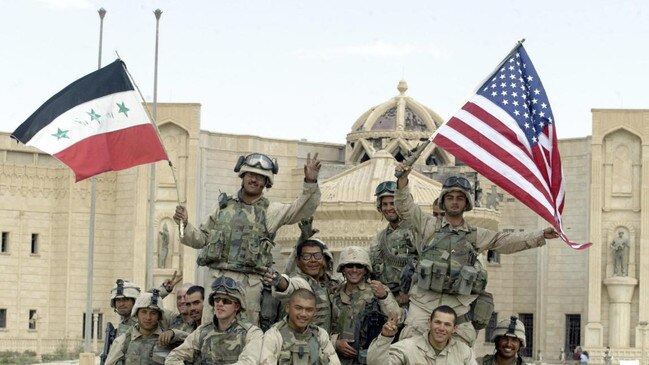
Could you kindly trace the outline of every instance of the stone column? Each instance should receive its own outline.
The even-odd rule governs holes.
[[[608,295],[610,300],[609,313],[609,327],[608,331],[609,345],[612,348],[628,348],[630,345],[630,320],[631,302],[635,287],[639,283],[635,278],[627,277],[616,276],[607,278],[603,281],[607,288]]]

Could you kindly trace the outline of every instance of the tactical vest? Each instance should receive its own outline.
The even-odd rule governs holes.
[[[419,256],[420,260],[416,271],[418,275],[418,287],[424,290],[430,290],[441,293],[467,295],[472,294],[478,294],[484,291],[487,283],[487,272],[477,258],[479,254],[476,248],[477,233],[476,228],[470,227],[468,232],[462,230],[452,231],[449,224],[441,228],[441,220],[438,218],[433,243],[425,246]]]
[[[199,343],[201,348],[199,356],[195,356],[195,365],[222,365],[236,363],[245,345],[245,341],[248,331],[252,326],[252,324],[238,320],[223,332],[217,331],[216,325],[212,324],[204,327],[200,329],[200,338]]]
[[[388,227],[380,233],[378,238],[379,242],[376,257],[372,259],[373,265],[373,271],[379,275],[380,281],[387,285],[393,293],[398,293],[400,289],[401,272],[407,263],[409,255],[416,254],[416,250],[414,244],[414,238],[409,225],[405,222],[401,222],[400,226],[388,234]]]
[[[317,327],[311,324],[309,325],[304,333],[296,333],[289,328],[288,324],[284,322],[277,327],[282,337],[282,345],[278,360],[278,365],[326,365],[330,362],[327,357],[321,354],[319,339],[319,331]]]
[[[185,332],[189,333],[193,332],[196,328],[195,324],[185,322],[182,315],[178,314],[173,320],[169,326],[169,329],[176,329]]]
[[[271,250],[274,245],[272,238],[267,228],[266,212],[269,205],[268,199],[262,197],[250,205],[246,204],[239,198],[228,197],[222,204],[213,227],[209,232],[208,243],[201,251],[197,260],[198,266],[208,266],[214,269],[220,269],[241,272],[254,272],[254,268],[271,266],[272,262]]]
[[[117,337],[130,331],[130,329],[134,327],[135,324],[137,324],[137,320],[133,317],[132,316],[126,321],[120,321],[119,325],[118,325],[115,337]]]
[[[352,293],[349,303],[342,303],[341,293],[337,293],[333,299],[333,306],[337,312],[338,322],[333,324],[334,328],[334,333],[338,333],[338,338],[353,341],[352,345],[358,352],[358,356],[352,359],[340,358],[342,364],[367,364],[367,351],[373,339],[379,335],[385,321],[385,316],[381,311],[378,301],[368,283],[364,290],[358,290]],[[340,290],[344,289],[341,285]]]
[[[310,285],[316,297],[316,312],[313,320],[313,324],[324,329],[329,333],[330,333],[332,325],[332,311],[330,299],[330,291],[328,286],[324,285],[308,275],[300,273],[299,275],[305,279]]]
[[[124,357],[121,363],[123,365],[150,365],[157,364],[152,360],[154,347],[158,340],[159,334],[152,334],[148,336],[139,336],[136,340],[132,340],[132,330],[126,333],[124,344]]]
[[[337,333],[339,339],[354,340],[354,335],[356,327],[356,323],[361,320],[361,316],[368,302],[372,301],[375,297],[373,292],[367,283],[364,290],[358,290],[352,293],[349,304],[342,303],[341,294],[340,292],[336,293],[333,298],[333,306],[337,312],[338,322],[331,325],[334,327],[333,333]],[[340,291],[344,291],[344,286],[340,286]]]
[[[496,365],[495,355],[487,355],[483,357],[481,361],[479,359],[478,364],[483,365]],[[514,364],[519,365],[526,365],[526,363],[521,357],[517,355],[516,363]]]

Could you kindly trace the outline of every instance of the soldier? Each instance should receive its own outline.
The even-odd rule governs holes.
[[[387,286],[376,280],[368,280],[372,270],[368,250],[362,247],[351,246],[345,248],[341,253],[337,271],[343,274],[345,279],[332,296],[333,319],[332,324],[332,340],[343,365],[366,364],[366,351],[373,338],[379,334],[386,317],[392,314],[398,321],[401,316],[401,309]]]
[[[178,347],[171,352],[165,361],[165,365],[182,365],[186,363],[221,365],[229,364],[248,365],[258,365],[260,350],[262,344],[263,334],[260,328],[243,319],[240,315],[245,309],[244,293],[240,285],[230,277],[224,276],[215,279],[212,285],[212,291],[208,299],[210,305],[212,309],[213,316],[211,321],[202,325],[195,331]]]
[[[187,332],[191,332],[197,328],[194,323],[189,314],[189,309],[185,301],[185,297],[187,290],[191,287],[195,285],[191,283],[185,283],[177,290],[176,297],[176,304],[179,314],[175,317],[170,326],[173,329],[177,329],[182,330]]]
[[[402,173],[397,182],[397,191],[395,195],[397,210],[403,219],[410,222],[413,230],[417,236],[419,258],[417,275],[409,293],[411,302],[405,329],[401,334],[401,338],[407,338],[425,332],[431,306],[448,305],[454,309],[458,315],[458,331],[462,334],[461,338],[472,346],[476,336],[476,329],[484,328],[488,322],[493,311],[493,298],[485,289],[487,282],[487,273],[478,259],[480,253],[490,250],[505,254],[512,253],[545,245],[545,239],[557,238],[558,234],[551,226],[541,231],[526,233],[504,233],[471,226],[464,220],[463,213],[473,208],[471,183],[464,177],[452,176],[445,180],[439,199],[439,207],[445,211],[445,216],[439,219],[426,214],[415,204],[409,190],[408,177],[411,168],[400,163],[395,170]]]
[[[186,293],[185,298],[186,305],[188,309],[188,313],[193,322],[196,327],[201,326],[204,312],[204,288],[201,286],[196,286],[196,285],[189,288]]]
[[[198,266],[206,266],[210,268],[211,277],[218,277],[226,274],[242,284],[246,300],[246,315],[252,323],[258,324],[262,289],[260,274],[264,273],[272,264],[271,250],[274,246],[273,239],[278,229],[283,225],[296,223],[312,215],[320,201],[320,192],[317,181],[321,164],[315,153],[313,160],[308,154],[304,170],[304,182],[302,195],[291,204],[271,203],[263,195],[264,187],[269,188],[273,186],[274,176],[278,171],[277,161],[259,153],[254,153],[247,156],[241,156],[235,166],[234,170],[242,180],[241,188],[235,196],[220,195],[218,208],[197,228],[188,223],[188,216],[186,208],[178,205],[173,219],[185,225],[185,234],[181,241],[185,245],[201,250],[197,260]],[[211,316],[207,309],[204,314],[207,322]]]
[[[160,297],[157,288],[151,293],[141,293],[133,307],[132,316],[137,318],[137,323],[123,334],[116,338],[111,347],[106,360],[105,365],[113,365],[121,361],[123,365],[156,364],[154,363],[162,364],[162,361],[154,362],[154,354],[156,345],[162,332],[161,328],[161,324],[163,313],[162,298]]]
[[[133,307],[141,291],[139,287],[130,281],[126,281],[121,279],[117,279],[116,284],[111,291],[111,306],[116,313],[120,315],[120,322],[116,329],[116,337],[123,334],[134,325],[138,322],[131,314]],[[182,275],[177,277],[175,271],[173,277],[167,280],[157,289],[160,294],[161,298],[165,297],[172,291],[174,286],[182,279]],[[164,323],[170,323],[177,313],[171,311],[164,314]]]
[[[332,322],[331,293],[338,285],[338,281],[332,278],[327,271],[326,264],[325,245],[322,241],[311,238],[298,244],[296,248],[295,260],[297,267],[294,274],[290,277],[286,275],[281,276],[279,282],[275,287],[273,294],[276,298],[284,301],[296,290],[300,288],[304,288],[313,292],[316,297],[316,312],[313,324],[324,329],[329,333],[331,332]],[[275,277],[269,272],[264,278],[265,282],[270,284]]]
[[[414,236],[410,229],[410,224],[401,220],[394,206],[394,196],[396,189],[396,181],[384,181],[377,186],[375,192],[377,209],[388,222],[387,227],[376,235],[370,247],[370,256],[373,268],[374,277],[389,287],[393,295],[402,306],[407,306],[409,301],[407,287],[403,292],[401,288],[401,274],[408,261],[410,256],[416,256],[416,251],[414,243]]]
[[[516,316],[512,316],[509,320],[503,320],[499,322],[493,332],[491,340],[495,346],[495,353],[492,355],[487,355],[477,362],[482,365],[492,365],[509,364],[522,365],[526,364],[519,352],[526,344],[525,329],[523,324]]]
[[[290,297],[287,306],[287,317],[274,325],[265,333],[260,358],[260,365],[340,365],[340,361],[326,331],[312,324],[316,309],[316,299],[314,294],[307,289],[302,288],[294,291]]]
[[[414,364],[443,365],[458,365],[463,364],[476,365],[476,361],[472,350],[465,344],[452,337],[456,324],[457,317],[455,312],[451,307],[444,305],[434,309],[428,321],[428,330],[422,335],[399,341],[391,345],[398,328],[395,319],[391,317],[383,326],[381,334],[371,344],[368,353],[368,364],[374,364],[399,365]]]

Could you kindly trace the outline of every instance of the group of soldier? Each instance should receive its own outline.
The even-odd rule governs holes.
[[[176,290],[178,311],[164,310],[161,299],[181,280],[175,277],[151,292],[141,293],[134,284],[118,280],[110,303],[121,316],[118,334],[107,355],[106,364],[184,363],[207,364],[333,364],[521,364],[520,349],[526,345],[524,325],[515,316],[499,322],[493,332],[494,354],[476,360],[472,347],[478,331],[486,326],[494,310],[493,296],[486,291],[487,273],[482,263],[482,255],[487,249],[506,254],[544,245],[546,240],[559,237],[552,227],[534,233],[504,233],[471,226],[462,217],[474,204],[471,185],[465,177],[453,176],[445,180],[433,214],[426,214],[413,200],[408,186],[409,164],[399,163],[395,168],[396,181],[384,181],[375,190],[377,209],[387,221],[387,227],[377,234],[369,249],[358,246],[344,247],[334,271],[334,259],[326,244],[313,236],[318,232],[312,226],[312,217],[320,201],[318,178],[321,164],[317,157],[307,156],[302,194],[291,203],[271,203],[262,192],[272,187],[279,168],[276,161],[261,153],[239,157],[234,169],[241,179],[241,189],[233,196],[221,195],[216,208],[199,227],[190,224],[185,206],[177,206],[174,219],[185,227],[181,243],[199,250],[197,265],[208,267],[209,275],[203,286],[184,285]],[[280,227],[298,223],[302,232],[284,274],[274,267],[271,251],[275,234]],[[206,296],[209,306],[202,305]]]

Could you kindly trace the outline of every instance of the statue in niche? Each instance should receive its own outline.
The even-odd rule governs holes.
[[[628,264],[626,261],[626,257],[630,247],[630,243],[628,238],[624,237],[624,231],[618,231],[618,237],[614,238],[613,242],[610,244],[613,250],[614,260],[614,276],[628,276]]]
[[[165,268],[166,264],[166,260],[168,255],[169,245],[169,233],[167,223],[164,223],[162,231],[159,232],[159,237],[160,237],[159,241],[160,243],[158,257],[158,268]]]
[[[491,187],[491,192],[487,194],[487,199],[486,208],[488,209],[492,209],[498,211],[498,207],[503,198],[503,195],[498,193],[497,191],[497,187],[493,184]]]
[[[560,348],[559,357],[559,363],[562,364],[562,365],[566,363],[566,360],[564,348]]]

